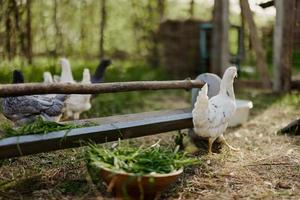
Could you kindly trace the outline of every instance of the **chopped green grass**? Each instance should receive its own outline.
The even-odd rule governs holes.
[[[49,121],[45,121],[41,118],[36,118],[38,119],[33,122],[28,124],[22,125],[24,126],[14,128],[11,124],[6,123],[1,125],[1,131],[4,133],[2,138],[17,136],[23,135],[36,134],[45,134],[51,132],[63,130],[69,130],[77,128],[85,127],[94,125],[96,124],[89,123],[77,125],[78,124],[63,124]]]
[[[118,146],[114,148],[108,148],[104,146],[90,145],[87,154],[87,162],[88,166],[100,168],[105,168],[117,173],[122,172],[132,173],[136,175],[142,175],[156,173],[161,174],[165,174],[170,173],[184,167],[188,165],[200,164],[201,161],[198,159],[189,157],[184,153],[178,151],[178,146],[174,150],[170,148],[161,146],[157,143],[149,147],[142,147],[144,146],[136,147],[122,144],[119,142]]]

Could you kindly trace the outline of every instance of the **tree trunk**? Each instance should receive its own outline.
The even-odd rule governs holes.
[[[100,24],[100,37],[99,48],[99,52],[100,58],[103,58],[104,56],[104,34],[106,22],[106,15],[107,17],[106,8],[106,0],[101,0],[100,13],[101,13]]]
[[[139,56],[142,50],[142,41],[140,31],[142,28],[141,22],[138,14],[137,11],[140,7],[139,6],[135,0],[131,0],[130,2],[131,2],[132,11],[133,15],[131,21],[133,25],[133,31],[136,43],[135,45],[136,47],[136,54]]]
[[[256,25],[253,18],[253,14],[251,10],[249,5],[248,0],[240,0],[241,10],[243,10],[242,14],[244,15],[245,20],[247,23],[249,27],[251,43],[253,46],[256,55],[257,65],[264,87],[269,88],[271,87],[271,83],[270,78],[268,72],[268,65],[267,67],[265,52],[262,46],[262,42],[258,35],[258,33]]]
[[[166,5],[166,1],[164,0],[158,0],[158,9],[160,22],[162,22],[164,18],[165,14]]]
[[[273,55],[274,75],[274,83],[273,88],[275,92],[289,91],[291,87],[291,71],[293,50],[294,28],[296,26],[295,19],[295,14],[296,14],[295,10],[297,1],[293,0],[275,0],[276,10],[276,20],[274,30],[274,51]]]
[[[54,0],[53,21],[54,21],[55,33],[56,37],[55,35],[55,45],[54,49],[55,48],[53,52],[52,53],[55,58],[59,53],[63,52],[62,51],[63,45],[63,40],[62,35],[58,21],[57,12],[58,14],[58,4],[57,0]]]
[[[158,38],[156,30],[157,29],[155,25],[153,27],[152,22],[153,24],[157,24],[159,23],[158,19],[159,11],[159,5],[157,1],[157,3],[153,3],[153,1],[148,1],[147,7],[148,11],[148,23],[151,23],[152,27],[151,25],[150,28],[145,30],[148,39],[147,44],[148,42],[148,61],[151,66],[155,68],[156,67],[158,67],[159,63],[159,55]]]
[[[41,23],[41,31],[43,40],[47,53],[51,52],[50,51],[48,43],[48,40],[46,28],[46,24],[45,21],[46,23],[44,12],[42,9],[40,12],[39,10],[39,15]]]
[[[85,21],[86,13],[85,15],[86,4],[87,4],[86,0],[82,0],[81,3],[80,11],[81,15],[80,20],[80,39],[81,53],[87,53],[85,52],[86,50],[86,42],[85,40],[87,35],[85,29],[86,31],[86,25]]]
[[[27,0],[26,3],[26,9],[27,13],[26,22],[26,35],[27,41],[26,52],[26,56],[29,64],[32,64],[32,38],[31,21],[31,2],[32,4],[31,0]]]
[[[193,19],[194,15],[195,1],[194,0],[190,0],[190,4],[189,13],[191,19],[192,17]]]
[[[244,37],[242,39],[241,54],[241,59],[242,57],[245,61],[247,59],[246,56],[246,52],[245,47],[246,49],[245,44],[246,46],[245,42],[245,38],[248,38],[248,34],[247,34],[248,32],[245,25],[245,20],[243,12],[243,10],[241,10],[240,21],[241,19],[241,28],[242,34]]]
[[[9,60],[11,60],[13,56],[12,45],[11,46],[12,34],[12,20],[10,14],[11,16],[11,7],[10,3],[8,3],[7,8],[5,14],[5,36],[6,34],[5,43],[6,43],[5,45],[6,53],[8,57]]]
[[[16,33],[18,37],[16,38],[18,38],[17,43],[20,43],[20,52],[22,56],[26,55],[24,39],[24,35],[20,25],[21,24],[20,15],[18,4],[16,0],[11,1],[12,3],[13,9],[12,9],[14,13],[14,17]]]
[[[212,64],[211,72],[218,74],[220,76],[222,76],[225,71],[229,66],[230,57],[229,52],[229,41],[228,37],[229,27],[229,0],[215,0],[214,5],[213,25],[212,58],[211,62]]]

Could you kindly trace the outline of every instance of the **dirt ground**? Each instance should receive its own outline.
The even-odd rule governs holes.
[[[237,96],[250,99],[255,103],[249,121],[242,126],[229,129],[225,136],[231,145],[240,148],[240,152],[231,152],[224,148],[221,153],[210,156],[204,155],[197,156],[204,161],[201,166],[187,168],[184,173],[176,183],[161,195],[159,199],[300,199],[300,136],[294,136],[280,135],[275,132],[300,116],[300,92],[284,96],[275,95],[258,91],[245,92],[241,91]],[[78,148],[59,151],[0,161],[0,199],[108,199],[107,195],[102,195],[92,183],[86,170],[83,157],[85,148]],[[161,105],[156,105],[157,108],[170,107],[178,108],[187,107],[189,103],[188,97],[170,97],[161,102],[168,102]],[[160,139],[167,144],[171,139],[170,134],[177,134],[173,132],[149,137],[137,140],[142,143]]]

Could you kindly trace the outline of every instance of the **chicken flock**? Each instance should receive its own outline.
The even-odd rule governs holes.
[[[32,95],[13,97],[5,97],[2,103],[2,109],[4,116],[18,125],[29,123],[37,119],[37,117],[41,117],[45,120],[58,122],[62,119],[72,119],[79,120],[81,112],[88,111],[91,107],[91,95],[71,94],[72,95],[58,94],[49,94],[45,95]],[[53,75],[49,72],[44,72],[43,77],[43,84],[60,83],[68,83],[73,84],[77,82],[73,79],[72,69],[69,60],[65,58],[60,59],[61,72],[61,76]],[[84,68],[81,83],[89,84],[96,83],[102,83],[106,68],[111,64],[111,60],[103,59],[98,66],[94,75],[91,76],[89,69]],[[17,70],[14,70],[12,83],[17,84],[24,83],[24,77],[21,71]]]
[[[193,142],[193,137],[197,136],[208,139],[208,153],[212,154],[212,145],[215,140],[218,139],[232,150],[238,150],[227,143],[224,137],[224,133],[227,128],[229,121],[235,113],[236,107],[235,96],[233,86],[234,79],[237,75],[237,71],[236,67],[229,67],[225,72],[221,80],[217,75],[207,73],[199,75],[196,79],[205,83],[201,90],[197,89],[192,89],[192,112],[194,128],[189,131],[189,135],[183,141],[186,151],[198,149]],[[32,95],[13,97],[8,97],[4,98],[2,105],[3,114],[9,119],[19,125],[34,121],[37,117],[41,117],[45,120],[59,122],[62,116],[65,119],[72,119],[79,120],[82,112],[91,109],[91,94],[73,94],[69,95],[63,94],[47,94],[45,95]],[[64,58],[60,59],[61,71],[61,76],[53,75],[49,72],[44,72],[43,76],[44,80],[44,84],[50,84],[55,82],[75,84],[76,82],[73,77],[71,65],[68,59]],[[111,64],[111,60],[103,60],[97,68],[95,74],[91,76],[89,69],[85,68],[83,71],[81,83],[88,84],[103,82],[104,70]],[[13,84],[17,84],[24,83],[24,78],[21,71],[15,70],[13,73]]]

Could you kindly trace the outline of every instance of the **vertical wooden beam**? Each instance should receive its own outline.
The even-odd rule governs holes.
[[[273,70],[274,76],[274,81],[273,90],[277,92],[281,92],[288,91],[291,87],[291,67],[292,63],[293,43],[294,34],[295,18],[296,10],[295,12],[296,4],[296,0],[275,0],[276,12],[276,20],[274,30],[274,49],[273,58],[274,72]]]
[[[212,58],[211,62],[212,64],[211,68],[211,72],[215,73],[221,76],[222,76],[224,72],[229,66],[230,55],[229,54],[229,41],[228,37],[229,25],[229,0],[215,0],[214,4],[213,23],[213,29],[212,54]]]
[[[263,86],[267,88],[271,87],[271,83],[270,78],[268,72],[268,67],[266,61],[266,57],[265,52],[263,48],[261,39],[259,38],[257,28],[253,18],[253,14],[250,8],[248,0],[240,0],[240,4],[243,16],[245,20],[249,27],[251,44],[252,44],[255,52],[257,62],[257,66],[263,83]]]

